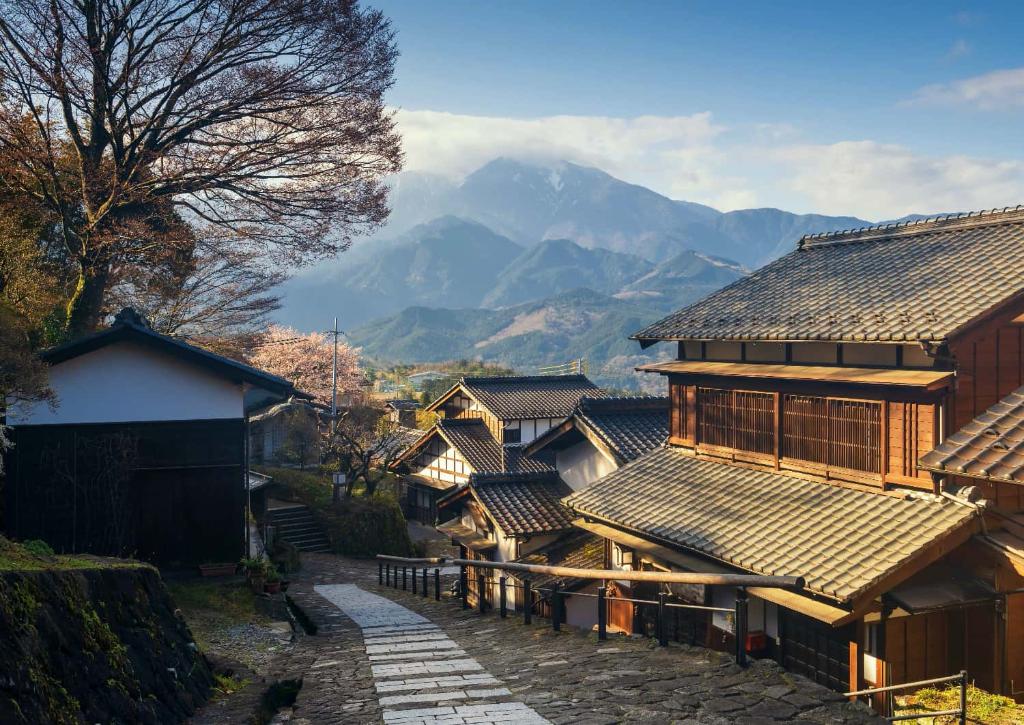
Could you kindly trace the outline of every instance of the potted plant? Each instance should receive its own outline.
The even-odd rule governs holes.
[[[203,577],[216,577],[232,575],[236,572],[237,565],[233,563],[223,562],[207,562],[199,565],[200,572]]]
[[[281,577],[279,572],[276,567],[272,562],[268,562],[265,571],[265,578],[264,591],[269,594],[277,594],[281,589]]]
[[[242,564],[246,572],[247,578],[253,591],[257,593],[262,593],[266,579],[267,567],[267,562],[261,557],[242,559]]]

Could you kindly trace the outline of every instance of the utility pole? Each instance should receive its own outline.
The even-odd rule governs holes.
[[[339,332],[338,327],[338,320],[336,316],[334,319],[333,338],[334,342],[333,351],[332,380],[332,403],[331,414],[333,426],[337,416],[337,361],[338,339]]]

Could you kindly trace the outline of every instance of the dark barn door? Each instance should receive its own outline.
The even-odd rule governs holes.
[[[787,609],[779,607],[781,631],[783,665],[786,669],[800,674],[820,684],[839,692],[847,691],[850,683],[849,644],[854,635],[852,626],[836,628]]]
[[[14,429],[16,445],[8,459],[12,467],[3,491],[6,503],[5,529],[15,538],[44,540],[59,552],[139,557],[161,565],[184,566],[198,563],[237,561],[244,549],[244,523],[246,495],[242,473],[244,462],[244,423],[240,420],[149,422],[112,424],[28,426]]]

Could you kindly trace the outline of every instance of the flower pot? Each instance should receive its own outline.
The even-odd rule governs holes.
[[[274,582],[266,582],[264,585],[264,591],[269,594],[275,594],[281,591],[281,581],[276,581]]]
[[[236,572],[237,565],[233,563],[212,563],[199,565],[199,569],[203,577],[215,577],[232,575]]]

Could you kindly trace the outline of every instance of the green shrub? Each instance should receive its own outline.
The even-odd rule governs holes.
[[[268,468],[261,471],[273,477],[275,484],[285,489],[287,495],[308,506],[317,522],[327,533],[334,553],[352,556],[373,556],[379,553],[400,556],[410,556],[413,552],[413,544],[408,533],[407,523],[395,496],[389,492],[381,492],[371,497],[357,496],[341,500],[337,505],[332,502],[333,488],[330,479],[313,472],[276,468]]]
[[[30,553],[37,556],[54,556],[55,552],[45,541],[38,539],[23,541],[22,546]]]

